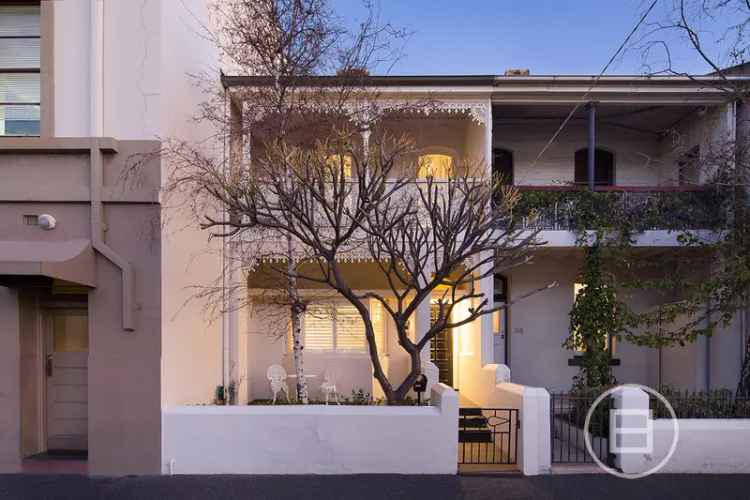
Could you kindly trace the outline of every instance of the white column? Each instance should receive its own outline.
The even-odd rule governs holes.
[[[480,323],[480,334],[479,345],[481,349],[481,365],[494,363],[494,348],[493,333],[492,314],[486,314],[479,319]],[[479,279],[478,286],[478,291],[483,295],[483,299],[478,300],[487,300],[487,308],[491,308],[494,303],[494,276],[490,274]],[[481,276],[487,273],[491,273],[494,266],[490,263],[483,265],[479,272]],[[479,258],[486,258],[484,256]]]
[[[614,410],[610,410],[610,427],[609,444],[610,452],[615,454],[615,466],[628,475],[645,471],[649,465],[650,456],[653,451],[653,420],[649,412],[649,395],[641,389],[636,387],[622,387],[612,395],[614,402]],[[599,405],[604,405],[607,401],[602,401]],[[640,448],[644,452],[638,452]]]
[[[91,0],[90,7],[90,84],[90,116],[89,120],[90,134],[93,138],[103,136],[103,27],[104,5],[102,0]]]

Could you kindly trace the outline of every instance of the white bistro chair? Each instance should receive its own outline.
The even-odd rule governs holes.
[[[287,381],[287,372],[281,365],[275,364],[269,367],[267,371],[267,377],[270,383],[272,393],[273,393],[273,404],[275,404],[279,393],[283,392],[286,398],[287,402],[289,402],[288,386]]]
[[[323,380],[320,386],[320,390],[324,396],[325,404],[328,405],[330,396],[331,397],[332,395],[335,402],[340,405],[337,392],[334,373],[330,370],[326,369],[323,374]]]

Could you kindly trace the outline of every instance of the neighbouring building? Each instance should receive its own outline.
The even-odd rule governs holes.
[[[208,135],[191,121],[201,95],[188,74],[217,71],[215,50],[200,35],[199,19],[208,19],[206,2],[174,0],[137,2],[92,0],[46,1],[1,2],[0,7],[0,319],[0,470],[17,470],[21,459],[48,450],[87,450],[91,474],[157,473],[161,469],[161,406],[178,402],[209,402],[221,379],[221,322],[208,322],[199,308],[185,306],[191,283],[212,282],[220,267],[203,234],[168,226],[159,191],[167,171],[157,155],[161,139],[169,137],[202,138]],[[133,176],[135,162],[144,163]]]
[[[24,458],[51,450],[87,450],[90,472],[98,474],[160,473],[166,466],[162,451],[162,409],[173,406],[212,403],[218,385],[237,380],[240,404],[271,397],[265,370],[278,363],[292,372],[289,341],[269,334],[271,327],[249,307],[212,321],[192,290],[221,278],[221,245],[193,226],[188,215],[159,197],[170,167],[157,155],[164,139],[202,140],[212,133],[190,121],[202,96],[189,75],[204,72],[220,77],[217,53],[200,33],[200,21],[210,18],[203,0],[122,1],[67,0],[0,4],[0,377],[0,471],[19,470]],[[569,184],[587,183],[587,149],[596,148],[595,188],[634,199],[694,192],[700,203],[699,171],[688,178],[680,166],[685,149],[698,152],[708,140],[735,140],[746,110],[709,84],[713,77],[539,76],[515,72],[500,76],[372,76],[367,82],[389,100],[434,98],[437,109],[398,118],[385,127],[412,135],[420,149],[440,166],[435,176],[448,175],[460,157],[483,158],[489,173],[501,173],[524,192],[565,190]],[[525,385],[565,391],[578,369],[564,347],[583,252],[568,225],[574,204],[548,206],[540,239],[546,241],[530,265],[481,281],[481,292],[501,303],[555,280],[560,285],[514,305],[509,311],[441,334],[431,348],[434,379],[458,389],[464,398],[485,405],[482,390],[510,368],[510,380]],[[746,335],[737,325],[687,346],[657,350],[613,342],[618,381],[697,389],[734,387],[739,374]],[[317,374],[328,368],[338,372],[338,390],[345,397],[358,390],[378,396],[363,335],[350,305],[334,300],[321,304],[327,313],[305,315],[306,370]],[[396,379],[406,372],[406,360],[387,321],[379,321],[377,334],[388,375]],[[679,248],[675,234],[656,226],[637,237],[642,250]],[[263,84],[250,75],[222,76],[228,99],[241,109],[241,91]],[[384,290],[383,284],[372,281],[371,262],[354,261],[346,267],[362,289]],[[239,273],[244,287],[231,300],[257,297],[265,286],[257,271]],[[635,307],[653,307],[663,298],[636,292],[629,299]],[[555,140],[547,144],[571,109],[585,101]],[[414,325],[429,324],[430,307],[421,307]]]

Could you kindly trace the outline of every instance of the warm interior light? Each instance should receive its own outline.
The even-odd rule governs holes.
[[[451,156],[442,154],[427,154],[419,156],[419,161],[417,174],[417,178],[424,179],[429,177],[438,178],[447,178],[452,176],[452,165],[453,159]]]
[[[347,154],[343,155],[338,154],[329,155],[326,159],[326,162],[329,168],[333,170],[341,169],[342,172],[345,178],[349,178],[352,177],[352,156]]]

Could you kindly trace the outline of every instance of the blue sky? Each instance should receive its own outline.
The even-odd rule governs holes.
[[[379,0],[380,19],[414,32],[405,47],[405,55],[391,70],[390,74],[501,74],[507,68],[529,68],[533,74],[598,74],[650,3],[643,0]],[[608,74],[639,74],[645,72],[640,51],[630,51],[615,62]],[[703,74],[709,70],[689,50],[674,50],[685,44],[673,43],[673,58],[681,69]],[[361,19],[363,11],[359,0],[331,0],[333,8],[349,24]],[[648,20],[655,21],[662,18],[670,0],[661,0]]]

